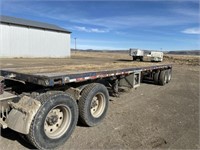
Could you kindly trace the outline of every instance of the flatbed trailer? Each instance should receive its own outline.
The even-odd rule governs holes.
[[[66,142],[72,133],[77,123],[78,119],[86,126],[94,126],[100,123],[105,117],[108,109],[109,97],[109,93],[117,97],[120,86],[121,87],[135,88],[139,87],[141,82],[147,81],[153,83],[151,84],[164,85],[170,82],[172,73],[172,64],[162,64],[160,65],[156,65],[122,68],[95,71],[89,70],[72,71],[57,72],[31,71],[33,72],[19,71],[16,69],[4,69],[0,70],[1,81],[0,88],[0,100],[1,106],[0,110],[1,114],[0,121],[1,128],[9,128],[20,133],[22,135],[34,146],[39,149],[53,149]]]

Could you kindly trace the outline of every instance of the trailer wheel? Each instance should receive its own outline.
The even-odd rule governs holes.
[[[158,85],[159,81],[159,79],[160,71],[158,71],[154,73],[153,78],[154,84]]]
[[[132,59],[134,62],[136,59],[136,57],[133,56]]]
[[[169,69],[167,71],[167,79],[166,83],[169,83],[171,81],[172,75],[172,71],[173,70]]]
[[[140,59],[140,61],[143,61],[143,56],[141,56]]]
[[[105,117],[107,112],[109,99],[109,95],[107,90],[105,86],[101,84],[97,83],[92,83],[85,87],[82,92],[81,97],[78,103],[79,109],[79,116],[80,120],[84,125],[89,126],[94,126],[100,123]]]
[[[159,85],[165,85],[167,82],[167,71],[166,70],[162,70],[159,76]]]
[[[53,149],[63,144],[69,137],[72,133],[77,123],[78,117],[78,107],[76,102],[73,98],[68,95],[64,93],[59,92],[55,92],[49,93],[51,92],[40,95],[40,96],[36,98],[42,103],[40,104],[42,104],[40,108],[34,118],[31,125],[29,133],[27,136],[29,140],[36,148],[41,149]]]

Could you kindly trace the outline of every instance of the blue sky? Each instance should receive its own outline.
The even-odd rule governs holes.
[[[200,10],[199,8],[200,4],[199,0],[122,0],[124,1],[114,0],[109,1],[101,0],[98,1],[94,0],[86,1],[82,0],[76,1],[48,1],[44,0],[36,1],[38,0],[32,1],[28,0],[24,1],[20,0],[0,0],[0,14],[34,20],[55,24],[72,31],[71,38],[71,47],[74,48],[74,38],[77,38],[77,48],[84,49],[105,49],[126,50],[130,48],[135,48],[161,50],[187,50],[200,49],[200,27],[199,23],[200,19]]]

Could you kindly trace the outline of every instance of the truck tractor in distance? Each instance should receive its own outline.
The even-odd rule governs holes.
[[[132,56],[133,60],[134,61],[138,59],[141,61],[143,61],[144,55],[144,51],[139,49],[130,49],[129,51],[129,55]]]

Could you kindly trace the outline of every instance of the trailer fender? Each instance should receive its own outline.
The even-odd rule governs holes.
[[[9,103],[12,109],[10,113],[9,112],[7,119],[4,121],[7,123],[8,127],[15,131],[16,131],[23,134],[28,134],[29,132],[30,126],[32,121],[34,117],[41,105],[42,104],[38,101],[32,98],[27,96],[23,96],[18,103],[10,102]]]

